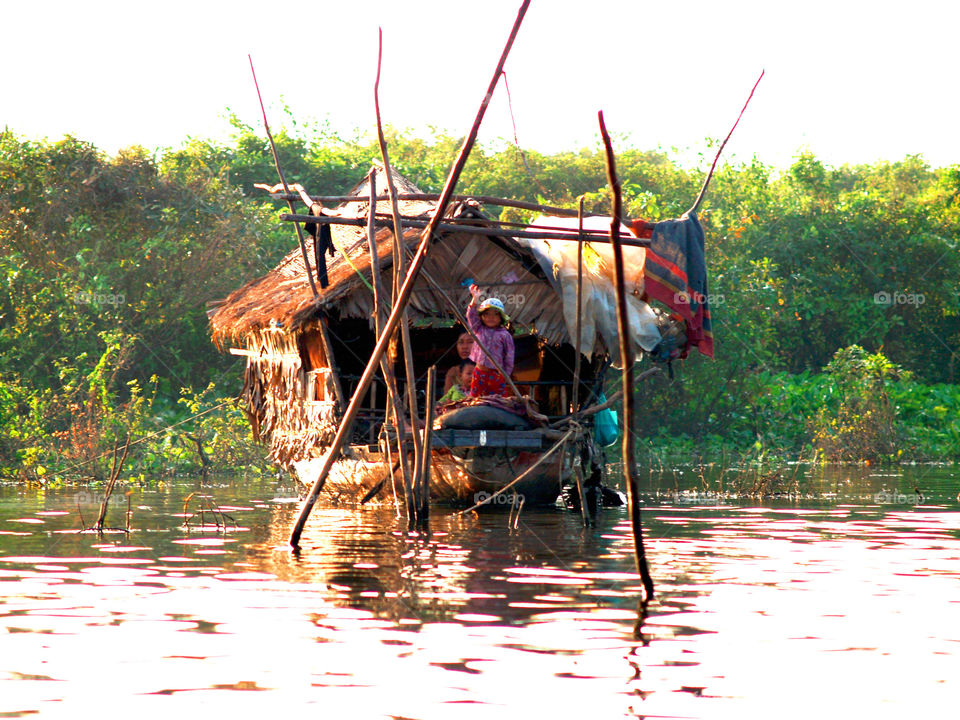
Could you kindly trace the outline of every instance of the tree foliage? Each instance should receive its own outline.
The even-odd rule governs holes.
[[[159,157],[137,146],[108,157],[83,140],[33,141],[3,131],[0,139],[0,459],[9,468],[37,466],[40,444],[69,441],[87,423],[102,429],[97,452],[123,432],[116,406],[135,401],[139,413],[176,412],[181,387],[236,387],[234,360],[218,354],[209,342],[205,305],[272,267],[296,243],[293,234],[276,217],[283,210],[252,185],[277,177],[267,141],[258,130],[234,120],[234,135],[227,143],[193,139]],[[721,438],[744,445],[760,437],[797,451],[817,433],[797,413],[838,381],[828,366],[838,349],[857,346],[910,372],[911,380],[890,386],[892,406],[922,425],[941,412],[916,407],[901,394],[907,385],[937,408],[953,408],[949,387],[956,380],[960,327],[960,166],[933,169],[915,155],[890,163],[832,168],[803,152],[789,168],[779,169],[755,161],[719,167],[703,207],[717,358],[711,361],[695,356],[678,365],[678,381],[652,383],[640,390],[644,432]],[[581,194],[595,212],[608,208],[603,151],[597,147],[546,155],[502,143],[475,148],[457,191],[574,207]],[[373,136],[340,137],[324,124],[298,125],[289,121],[274,134],[286,177],[317,194],[343,194],[359,181],[380,154]],[[628,215],[656,220],[679,216],[690,206],[704,177],[701,170],[684,167],[664,153],[623,147],[617,160]],[[440,191],[461,139],[437,130],[426,136],[391,127],[387,133],[393,165],[425,191]],[[504,209],[504,219],[528,219],[528,214]],[[917,435],[903,432],[897,440],[922,445]]]

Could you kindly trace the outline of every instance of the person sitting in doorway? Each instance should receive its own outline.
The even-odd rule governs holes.
[[[455,386],[459,383],[462,371],[462,364],[463,360],[469,359],[474,343],[473,337],[467,332],[463,332],[459,336],[456,343],[457,361],[446,373],[443,389],[443,394],[446,395]],[[466,388],[469,389],[469,383],[467,383]]]

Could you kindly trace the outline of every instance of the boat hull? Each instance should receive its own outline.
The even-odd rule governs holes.
[[[543,451],[477,447],[473,448],[441,448],[431,451],[430,497],[433,502],[455,505],[472,505],[487,498],[513,481],[541,459]],[[383,453],[363,448],[351,448],[349,454],[333,463],[321,496],[334,502],[357,503],[382,483],[381,489],[371,498],[370,502],[393,502],[394,497],[402,500],[404,492],[401,473],[396,470],[391,481],[391,466]],[[562,484],[571,476],[571,453],[557,453],[550,456],[520,482],[492,501],[488,505],[507,507],[522,501],[525,506],[553,504],[559,496]],[[309,488],[318,477],[323,458],[313,458],[293,464],[301,488]]]

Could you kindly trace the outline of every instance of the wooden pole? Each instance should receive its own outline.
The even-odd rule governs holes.
[[[423,445],[418,474],[418,527],[422,530],[427,530],[429,521],[429,490],[431,469],[432,428],[434,413],[435,390],[436,380],[436,365],[431,365],[428,370],[427,377],[426,403],[424,416]]]
[[[583,247],[584,243],[583,228],[583,216],[584,196],[581,195],[578,200],[578,244],[577,267],[576,304],[575,340],[573,344],[575,352],[575,361],[573,375],[572,401],[569,412],[574,413],[579,410],[579,392],[582,348],[580,346],[581,342],[583,279]],[[575,469],[575,474],[582,520],[584,527],[589,526],[590,521],[584,489],[584,470],[581,463],[580,469]]]
[[[290,196],[290,191],[281,168],[279,157],[273,137],[270,131],[264,106],[260,92],[252,60],[252,56],[248,54],[248,58],[262,112],[265,130],[269,140],[277,172],[286,195]],[[295,222],[295,227],[309,284],[314,298],[318,295],[307,253],[304,237],[299,222]],[[294,213],[293,200],[288,198],[287,202],[290,213]]]
[[[573,344],[575,351],[575,360],[573,376],[572,402],[570,412],[575,413],[578,409],[579,390],[582,349],[580,347],[581,339],[583,276],[583,247],[584,243],[583,228],[583,214],[584,196],[581,195],[578,202],[579,213],[578,218],[578,245],[577,268],[576,305],[575,340]]]
[[[416,394],[416,382],[409,328],[409,316],[404,307],[400,322],[400,339],[403,350],[409,414],[414,447],[413,460],[410,466],[404,465],[405,483],[408,479],[412,487],[405,489],[408,514],[408,529],[412,530],[418,523],[418,505],[414,496],[419,483],[418,471],[421,466],[422,450],[422,442],[419,430],[419,412]],[[382,64],[382,29],[378,29],[378,53],[377,70],[374,88],[374,101],[378,132],[378,142],[384,167],[393,221],[394,247],[394,277],[393,290],[395,303],[399,279],[406,276],[406,262],[402,218],[397,201],[382,123],[379,102],[379,87]],[[401,422],[398,426],[398,439],[402,444],[404,435]],[[370,192],[371,198],[377,194],[372,186]],[[371,218],[374,213],[371,206]]]
[[[687,214],[696,212],[704,198],[715,169],[721,154],[724,148],[743,115],[760,81],[764,75],[765,70],[762,70],[735,122],[717,152],[714,159],[709,172],[705,179],[700,191],[692,206],[687,212]]]
[[[297,547],[307,520],[334,462],[338,459],[343,445],[352,429],[360,404],[360,399],[371,381],[375,368],[400,320],[402,313],[408,302],[418,275],[431,245],[436,226],[443,215],[461,173],[476,140],[480,125],[529,4],[530,0],[524,0],[491,82],[484,97],[470,132],[463,145],[445,184],[434,215],[430,223],[421,235],[421,240],[408,272],[400,289],[385,328],[378,340],[330,447],[325,456],[316,480],[302,506],[289,538],[290,546]]]
[[[444,222],[438,224],[433,230],[447,232],[468,232],[475,235],[494,237],[513,238],[540,239],[577,242],[578,238],[574,232],[561,229],[533,229],[525,230],[475,225],[476,219],[472,219],[468,222],[462,222],[453,218],[446,218]],[[366,219],[334,216],[318,216],[298,214],[285,214],[280,217],[282,221],[359,226],[366,226]],[[584,229],[583,234],[588,241],[599,243],[610,243],[609,234]],[[648,238],[621,238],[622,245],[634,247],[649,247],[650,243]],[[414,228],[424,228],[433,221],[411,218],[404,218],[405,225]]]
[[[607,174],[611,190],[613,208],[610,235],[614,257],[618,328],[622,374],[624,427],[622,452],[631,521],[634,537],[636,566],[643,583],[646,601],[654,597],[654,587],[647,563],[643,542],[640,509],[639,486],[635,456],[635,444],[633,436],[634,420],[634,355],[631,345],[629,321],[627,310],[623,256],[620,238],[620,220],[622,204],[621,188],[616,172],[615,159],[611,141],[601,111],[598,115],[601,133],[605,147]]]
[[[385,353],[380,360],[380,366],[388,391],[388,405],[392,408],[397,435],[399,462],[401,466],[404,486],[405,504],[409,518],[413,515],[415,506],[412,491],[412,481],[410,469],[407,463],[407,453],[403,435],[403,422],[402,407],[392,365]],[[381,281],[379,257],[376,241],[376,229],[373,221],[376,204],[376,184],[375,171],[370,171],[369,178],[372,199],[369,213],[368,238],[370,253],[372,286],[374,290],[374,312],[376,337],[380,338],[383,321],[383,308],[381,300],[385,300],[386,293]],[[385,421],[388,416],[385,411]],[[385,440],[389,444],[389,437]]]
[[[450,200],[455,201],[474,200],[481,204],[511,207],[539,212],[550,215],[564,217],[577,217],[577,209],[564,208],[517,200],[488,196],[462,195],[453,195]],[[323,203],[341,203],[364,202],[368,200],[368,196],[340,195],[319,195],[310,197],[312,202]],[[436,193],[402,193],[396,196],[399,200],[433,201],[439,200],[440,195]],[[273,188],[259,184],[255,186],[269,191],[274,199],[284,200],[288,199],[287,193],[272,192]],[[389,200],[389,195],[381,195],[378,200]],[[291,193],[290,198],[295,200],[296,196]]]

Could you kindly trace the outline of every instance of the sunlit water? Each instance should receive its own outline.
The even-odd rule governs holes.
[[[648,554],[658,592],[637,640],[633,637],[640,581],[634,573],[629,523],[623,509],[605,510],[597,527],[583,530],[578,515],[560,510],[523,511],[518,529],[509,530],[506,512],[463,516],[435,509],[429,538],[408,536],[391,507],[315,510],[297,558],[284,543],[297,509],[288,486],[214,482],[203,488],[233,521],[224,533],[209,512],[184,527],[184,502],[197,480],[131,492],[132,533],[79,534],[78,503],[88,525],[97,515],[90,490],[0,487],[0,716],[80,717],[88,714],[187,717],[216,712],[226,717],[262,717],[305,710],[313,717],[483,718],[494,717],[883,717],[955,717],[960,688],[960,476],[954,469],[916,468],[908,475],[866,470],[799,479],[804,493],[780,500],[752,501],[710,489],[690,474],[649,477],[644,516]],[[112,505],[107,525],[125,526],[125,497]]]

